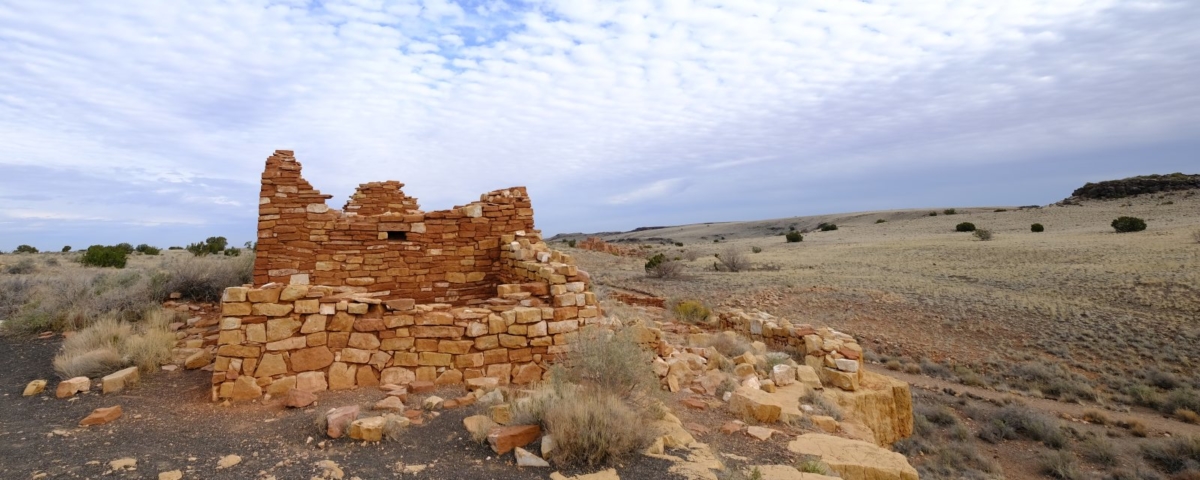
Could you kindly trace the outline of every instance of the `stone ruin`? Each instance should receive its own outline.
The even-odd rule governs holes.
[[[252,400],[266,393],[280,395],[293,388],[311,392],[387,384],[406,385],[416,382],[455,384],[488,377],[500,384],[526,384],[543,379],[549,363],[568,350],[569,337],[583,325],[598,321],[601,313],[587,273],[577,268],[571,256],[550,249],[534,228],[532,204],[523,186],[483,194],[478,201],[443,211],[423,212],[395,181],[363,183],[340,211],[325,204],[330,197],[313,188],[304,178],[292,151],[278,150],[266,161],[260,196],[257,251],[253,285],[226,289],[222,299],[222,316],[212,380],[214,399]]]

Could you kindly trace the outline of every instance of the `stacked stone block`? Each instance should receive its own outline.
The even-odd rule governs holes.
[[[851,391],[858,390],[864,371],[862,348],[851,335],[826,327],[816,328],[808,324],[793,324],[789,321],[757,310],[749,312],[739,309],[725,309],[717,312],[722,329],[734,331],[777,349],[790,349],[804,354],[805,364],[816,369],[823,384]]]

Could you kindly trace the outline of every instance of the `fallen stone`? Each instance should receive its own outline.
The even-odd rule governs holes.
[[[337,463],[331,460],[323,460],[316,463],[316,467],[320,470],[320,479],[327,480],[343,480],[345,477],[345,472]]]
[[[358,417],[361,409],[356,405],[333,408],[329,410],[326,415],[326,434],[332,438],[339,438],[346,434],[352,422]]]
[[[557,447],[555,439],[551,434],[547,434],[542,436],[540,443],[540,448],[541,456],[544,458],[548,457]]]
[[[746,428],[746,433],[750,436],[758,439],[764,441],[768,440],[776,431],[772,429],[759,426],[751,426]]]
[[[235,454],[231,454],[222,457],[218,462],[217,469],[225,469],[230,468],[239,464],[243,460],[240,456]]]
[[[848,439],[822,434],[804,434],[788,444],[788,450],[799,455],[809,455],[817,457],[845,480],[918,480],[918,474],[903,455],[866,442]]]
[[[501,425],[508,425],[512,420],[512,409],[510,404],[500,404],[489,407],[488,412],[492,420]]]
[[[32,396],[37,395],[43,392],[47,384],[46,380],[38,379],[40,380],[35,380],[28,383],[23,392],[23,396]]]
[[[409,383],[408,388],[409,392],[418,394],[423,393],[428,393],[434,391],[436,387],[435,383],[428,381],[419,380]]]
[[[190,355],[185,361],[184,365],[186,369],[197,369],[202,368],[212,363],[214,359],[214,354],[207,349],[202,349]]]
[[[741,431],[745,424],[740,421],[730,421],[722,425],[721,429],[722,433],[727,434],[732,434]]]
[[[781,364],[773,366],[771,373],[771,380],[779,387],[790,385],[795,382],[797,378],[796,373],[796,367],[786,364]]]
[[[485,405],[492,405],[496,404],[503,403],[504,399],[503,394],[498,390],[492,390],[479,397],[478,403]]]
[[[77,393],[81,392],[85,392],[89,390],[91,386],[91,380],[87,377],[81,376],[65,380],[59,383],[56,389],[56,398],[67,398],[73,396]]]
[[[262,389],[257,383],[255,377],[246,376],[242,376],[233,382],[233,387],[230,394],[230,399],[236,401],[256,399],[262,397]]]
[[[540,457],[522,448],[518,447],[514,449],[514,453],[517,465],[523,467],[535,467],[546,468],[550,466],[548,462]]]
[[[123,413],[121,406],[118,406],[98,408],[78,423],[81,426],[87,426],[107,424],[121,417]]]
[[[485,415],[473,415],[463,419],[463,424],[474,440],[481,441],[485,440],[492,429],[499,426]]]
[[[753,419],[763,423],[773,423],[779,420],[782,412],[782,406],[765,392],[756,389],[741,387],[733,393],[729,403],[730,410],[735,414],[749,419]]]
[[[158,480],[180,480],[183,478],[183,474],[181,470],[171,470],[173,471],[161,472],[158,475]]]
[[[291,388],[286,392],[283,402],[283,406],[290,408],[304,408],[309,406],[317,401],[317,396],[313,393],[295,388]]]
[[[499,454],[504,454],[518,447],[523,447],[538,439],[541,435],[541,428],[537,425],[517,425],[513,426],[494,427],[487,436],[488,442],[493,451]]]
[[[735,366],[734,373],[738,378],[740,380],[745,379],[756,375],[754,365],[750,363],[740,363]]]
[[[436,410],[442,408],[445,400],[440,397],[436,396],[430,396],[425,399],[422,403],[422,407],[426,410]]]
[[[492,377],[477,377],[465,381],[466,388],[469,391],[481,390],[485,392],[489,392],[495,390],[499,385],[499,379]]]
[[[796,375],[798,380],[802,383],[814,389],[822,389],[823,387],[819,376],[814,368],[806,365],[796,367]]]
[[[127,470],[136,470],[137,464],[138,463],[137,459],[127,457],[108,462],[110,469],[114,471]]]
[[[400,413],[404,412],[406,408],[403,402],[398,397],[390,396],[374,404],[373,410],[380,410]]]
[[[383,431],[386,424],[386,419],[381,416],[377,416],[354,420],[350,425],[349,434],[351,439],[373,442],[378,442],[382,440],[383,436]]]
[[[704,410],[708,408],[708,405],[702,400],[698,398],[693,397],[689,397],[681,401],[686,407],[698,410]]]
[[[105,394],[122,391],[126,388],[138,383],[140,379],[138,368],[137,366],[123,369],[103,377],[101,381],[102,387],[102,392]]]
[[[839,427],[838,421],[831,416],[815,415],[811,417],[812,423],[822,430],[828,433],[835,433]]]

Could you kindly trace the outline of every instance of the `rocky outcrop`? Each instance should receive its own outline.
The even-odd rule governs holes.
[[[1191,175],[1179,173],[1174,173],[1167,175],[1151,175],[1132,177],[1118,180],[1104,181],[1096,183],[1088,183],[1073,192],[1070,200],[1085,199],[1112,199],[1145,194],[1195,189],[1200,189],[1200,174]]]
[[[901,439],[911,436],[913,429],[912,398],[909,385],[902,381],[870,372],[864,372],[859,390],[847,391],[839,389],[826,389],[823,394],[838,405],[847,416],[863,424],[873,432],[875,443],[881,446],[887,446]]]
[[[816,457],[846,480],[918,480],[918,474],[903,455],[866,442],[819,434],[804,434],[788,444],[789,451],[801,455],[810,455]]]

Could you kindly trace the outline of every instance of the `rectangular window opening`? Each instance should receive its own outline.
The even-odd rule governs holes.
[[[387,234],[387,239],[390,241],[407,241],[407,232],[399,231],[388,231]]]

